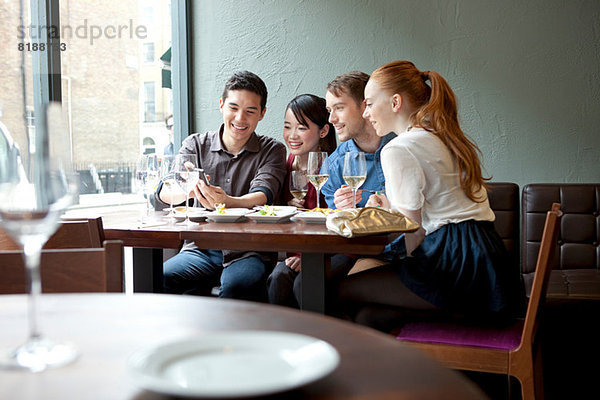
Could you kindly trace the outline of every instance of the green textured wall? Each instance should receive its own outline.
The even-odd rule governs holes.
[[[194,72],[194,105],[197,130],[215,129],[221,122],[218,101],[224,82],[235,70],[248,69],[260,75],[266,82],[269,92],[266,116],[257,129],[259,133],[281,138],[283,116],[286,103],[297,94],[312,93],[324,96],[326,84],[338,74],[356,69],[369,73],[381,64],[398,59],[412,60],[421,70],[434,70],[446,77],[459,99],[459,112],[463,128],[481,147],[486,172],[496,181],[511,181],[522,185],[532,182],[600,182],[600,0],[509,0],[499,1],[465,0],[452,1],[436,0],[405,1],[385,0],[227,1],[197,0],[193,2]]]

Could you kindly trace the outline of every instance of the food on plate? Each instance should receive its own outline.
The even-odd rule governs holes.
[[[204,208],[198,207],[193,207],[191,206],[187,208],[187,212],[191,214],[194,213],[198,213],[204,211]],[[175,213],[181,214],[185,214],[186,212],[186,207],[184,206],[177,206],[172,209],[176,212]]]
[[[219,203],[215,205],[215,209],[218,214],[225,214],[225,210],[226,206],[224,203]]]
[[[264,205],[258,210],[260,215],[270,216],[274,216],[276,215],[276,211],[274,206],[266,205]]]
[[[316,207],[307,211],[313,212],[317,212],[321,213],[325,215],[328,215],[334,212],[335,212],[339,211],[337,209],[325,208],[318,208]]]

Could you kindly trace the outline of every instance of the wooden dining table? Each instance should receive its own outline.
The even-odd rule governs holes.
[[[194,241],[199,248],[225,250],[248,250],[270,252],[302,252],[302,284],[301,309],[324,313],[325,307],[325,278],[330,256],[339,253],[374,255],[381,253],[390,239],[386,234],[350,238],[346,238],[328,230],[324,224],[309,224],[305,222],[259,223],[246,219],[241,222],[227,223],[202,221],[188,225],[182,222],[171,224],[164,218],[164,212],[157,210],[146,224],[139,223],[139,210],[130,208],[108,208],[99,210],[98,214],[102,216],[106,239],[122,240],[125,246],[134,246],[134,261],[133,266],[134,292],[160,292],[162,288],[162,277],[163,269],[162,248],[178,248],[184,240]]]
[[[80,351],[80,358],[70,365],[35,373],[18,370],[0,370],[0,398],[25,400],[64,399],[112,399],[158,400],[170,397],[140,388],[128,373],[128,359],[134,352],[162,343],[192,338],[199,341],[208,335],[230,332],[260,331],[291,332],[324,340],[335,348],[340,356],[339,364],[332,373],[304,386],[268,396],[269,399],[362,399],[481,399],[486,397],[478,387],[459,373],[446,368],[419,351],[387,335],[362,326],[326,316],[261,303],[193,296],[158,294],[45,294],[41,296],[39,325],[42,332],[51,339],[72,342]],[[25,339],[27,330],[27,299],[25,295],[1,295],[0,300],[0,347],[20,344]]]

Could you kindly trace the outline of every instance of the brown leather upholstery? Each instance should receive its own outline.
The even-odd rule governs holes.
[[[548,298],[563,298],[600,299],[600,184],[529,184],[523,187],[522,204],[522,270],[526,293],[529,294],[546,211],[555,202],[561,203],[563,213],[557,247],[554,256],[553,269],[548,290]]]
[[[493,210],[496,217],[494,224],[496,230],[502,239],[509,253],[511,264],[514,268],[515,272],[518,271],[519,259],[519,234],[520,230],[519,219],[519,188],[517,184],[513,183],[500,183],[490,182],[489,185],[488,197],[491,209]]]

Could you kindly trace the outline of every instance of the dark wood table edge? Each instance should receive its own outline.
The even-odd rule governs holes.
[[[246,236],[242,236],[235,242],[226,239],[231,233],[212,232],[208,233],[199,232],[202,234],[210,234],[213,242],[209,249],[228,250],[246,250],[250,248],[255,251],[274,251],[272,242],[257,242],[258,238],[271,237],[275,240],[283,240],[290,244],[278,251],[293,252],[301,252],[303,269],[300,309],[325,314],[326,273],[331,255],[341,253],[347,253],[348,244],[352,246],[353,254],[374,255],[382,252],[391,235],[384,234],[365,236],[358,238],[346,238],[333,233],[327,235],[329,242],[327,248],[323,248],[319,235],[298,238],[296,233],[251,233]],[[105,238],[122,240],[125,246],[133,246],[133,292],[163,292],[163,248],[179,248],[185,240],[193,240],[199,233],[192,230],[166,231],[149,228],[143,231],[105,227]],[[227,223],[212,223],[219,227],[227,226]],[[293,222],[297,224],[306,224],[303,222]],[[151,237],[153,231],[157,237]],[[272,224],[276,227],[281,224]],[[256,223],[249,221],[244,223]]]

